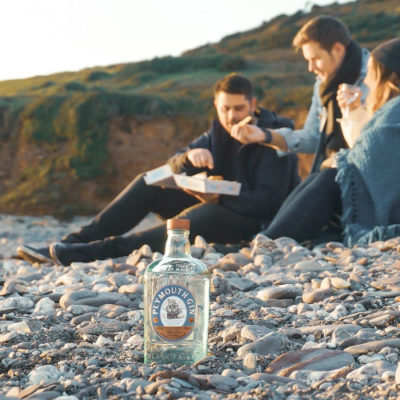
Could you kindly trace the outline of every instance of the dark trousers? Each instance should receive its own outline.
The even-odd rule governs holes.
[[[342,211],[341,195],[340,186],[336,183],[335,178],[337,170],[333,168],[329,168],[312,174],[293,190],[284,202],[268,228],[260,232],[273,239],[285,236],[293,238],[299,242],[313,238],[318,235],[322,228],[337,214],[341,215]]]
[[[147,185],[143,179],[143,175],[139,175],[106,207],[94,218],[90,224],[81,228],[79,232],[72,233],[63,239],[63,243],[86,243],[73,245],[75,256],[70,261],[89,261],[97,259],[114,258],[128,255],[143,244],[149,244],[153,250],[163,252],[166,238],[166,228],[165,224],[136,233],[120,236],[133,228],[151,211],[165,220],[174,216],[191,220],[190,238],[191,242],[196,235],[202,235],[208,242],[235,243],[246,240],[259,231],[260,224],[257,219],[241,215],[227,209],[217,204],[201,203],[195,198],[180,190],[170,189]]]

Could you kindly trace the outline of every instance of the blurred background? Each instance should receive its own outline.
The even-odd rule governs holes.
[[[126,0],[34,1],[15,0],[1,3],[3,50],[3,58],[0,69],[0,213],[32,215],[50,214],[62,218],[95,213],[112,198],[138,173],[163,164],[168,156],[206,130],[214,114],[212,103],[212,86],[217,79],[234,70],[252,78],[260,104],[281,114],[293,118],[298,128],[303,124],[309,105],[314,79],[300,53],[296,54],[291,45],[292,38],[303,23],[313,16],[324,14],[337,16],[347,23],[354,39],[369,49],[382,41],[400,35],[400,3],[396,0],[362,0],[346,2],[280,0],[276,2],[257,0],[247,3],[221,0],[203,1],[198,4],[176,0],[167,2]],[[303,177],[309,172],[310,156],[301,156],[301,173]]]

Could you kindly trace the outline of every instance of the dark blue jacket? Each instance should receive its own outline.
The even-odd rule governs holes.
[[[261,228],[266,226],[270,222],[289,193],[300,181],[297,171],[297,158],[295,154],[290,154],[284,157],[278,157],[276,151],[270,147],[257,144],[250,144],[242,145],[228,134],[218,120],[214,120],[211,129],[193,141],[185,148],[170,158],[168,162],[175,173],[186,172],[189,176],[204,171],[209,175],[219,175],[228,180],[234,180],[242,184],[239,196],[220,195],[219,203],[226,208],[236,212],[259,220]],[[194,168],[187,158],[187,152],[195,148],[204,148],[210,150],[214,159],[214,170],[205,169]],[[265,109],[259,109],[257,114],[258,120],[257,125],[265,128],[293,127],[292,121],[288,119],[279,117],[275,114]]]

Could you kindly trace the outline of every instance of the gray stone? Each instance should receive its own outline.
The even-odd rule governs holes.
[[[242,339],[246,339],[252,341],[256,341],[262,337],[263,337],[269,333],[273,331],[272,330],[264,326],[260,325],[246,325],[241,329],[240,336]]]
[[[377,375],[377,371],[376,367],[372,364],[366,364],[352,371],[346,376],[346,380],[354,381],[362,385],[367,385],[369,379]]]
[[[264,254],[259,254],[254,257],[254,265],[257,266],[262,266],[268,268],[272,266],[273,264],[273,259],[270,255]]]
[[[106,321],[94,321],[82,327],[78,327],[78,330],[81,335],[94,335],[113,336],[120,332],[127,330],[129,330],[130,326],[129,324],[116,320],[110,320]]]
[[[305,260],[297,263],[294,267],[294,269],[303,272],[320,272],[324,269],[318,261],[310,260]]]
[[[0,300],[0,312],[3,313],[7,313],[13,311],[19,311],[23,312],[31,310],[34,306],[34,304],[32,300],[28,298],[22,297],[13,297],[2,300]]]
[[[57,381],[61,375],[60,371],[55,367],[52,365],[45,365],[38,367],[33,370],[28,374],[29,382],[32,384],[45,384]]]
[[[342,348],[346,348],[352,346],[364,343],[373,341],[378,339],[382,336],[377,333],[376,329],[370,328],[362,328],[352,336],[348,338],[341,341],[340,345]]]
[[[352,355],[344,351],[324,349],[317,349],[314,348],[310,349],[291,351],[284,354],[278,357],[266,368],[265,372],[287,377],[294,371],[301,370],[328,371],[338,369],[345,366],[350,365],[355,361]]]
[[[97,307],[90,306],[86,305],[77,304],[73,304],[67,307],[67,311],[72,313],[72,314],[76,316],[94,312],[97,311]]]
[[[382,340],[374,341],[352,346],[346,348],[345,351],[351,354],[357,355],[358,354],[365,354],[371,352],[378,352],[385,347],[389,346],[390,347],[400,348],[400,339],[386,339]]]
[[[40,331],[41,327],[41,323],[39,321],[35,320],[25,320],[20,322],[14,323],[8,326],[8,330],[19,334],[28,333],[28,334]]]
[[[248,369],[251,370],[255,370],[257,366],[257,359],[256,354],[252,353],[247,353],[244,357],[243,362],[243,366]]]
[[[257,293],[257,297],[263,300],[278,299],[294,299],[301,294],[301,290],[294,285],[286,284],[287,285],[274,286],[266,288],[261,290]]]
[[[150,382],[146,380],[140,379],[130,379],[129,383],[126,386],[126,390],[127,392],[136,391],[137,387],[141,387],[144,388],[150,384]]]
[[[294,299],[267,299],[269,300],[265,300],[262,305],[266,307],[272,307],[285,308],[290,306],[294,304]]]
[[[251,244],[252,245],[251,256],[253,258],[259,255],[267,254],[273,250],[275,250],[277,247],[276,243],[272,240],[266,236],[262,234],[257,234],[255,238],[253,240]]]
[[[216,375],[218,374],[212,374],[214,375],[209,375],[207,379],[207,383],[215,388],[220,390],[224,390],[228,391],[233,389],[237,387],[239,385],[238,384],[237,380],[226,376]]]
[[[255,373],[249,376],[256,381],[273,382],[289,383],[293,383],[295,381],[292,379],[290,379],[286,377],[282,377],[267,373]]]
[[[110,292],[95,292],[84,290],[80,290],[78,291],[74,291],[63,295],[60,299],[59,303],[61,307],[66,308],[71,305],[85,305],[89,306],[98,307],[104,304],[116,304],[126,306],[130,306],[130,301],[124,296],[118,293]]]
[[[348,289],[350,286],[350,282],[342,278],[338,277],[332,277],[330,278],[332,286],[336,289]]]
[[[354,336],[361,328],[360,326],[356,325],[347,325],[349,326],[339,327],[333,331],[331,343],[335,345],[340,347],[344,340],[345,340]]]
[[[219,276],[213,276],[211,279],[210,292],[213,294],[217,294],[217,295],[228,292],[227,291],[227,284],[228,286],[227,280],[222,278]]]
[[[256,285],[254,282],[248,279],[244,278],[230,278],[226,281],[228,281],[228,283],[232,288],[243,291],[247,291],[255,287]]]
[[[395,374],[395,381],[398,386],[400,383],[400,361],[397,365],[397,368]]]
[[[141,295],[143,293],[144,289],[144,285],[140,283],[132,283],[130,284],[122,285],[118,290],[119,293],[124,294],[132,294],[136,293]]]
[[[233,340],[239,341],[241,335],[241,331],[244,325],[242,322],[235,322],[235,323],[219,333],[220,334],[218,335],[222,337],[224,342],[227,342]]]
[[[279,354],[283,348],[284,348],[288,341],[287,337],[277,332],[271,332],[259,339],[252,343],[247,344],[243,346],[238,349],[237,353],[239,357],[243,357],[250,352],[262,355],[273,354]]]
[[[330,289],[316,289],[308,292],[304,292],[302,296],[302,301],[309,304],[319,302],[332,295],[333,295],[333,291]]]
[[[191,248],[191,253],[192,257],[200,259],[203,257],[205,250],[206,249],[195,246],[192,245]]]
[[[201,236],[200,235],[196,235],[194,242],[194,246],[201,249],[206,250],[208,246],[208,244],[206,240]]]
[[[37,302],[34,309],[34,313],[39,315],[48,314],[54,312],[55,306],[55,302],[48,297],[44,297]]]
[[[289,253],[284,255],[284,257],[277,262],[277,265],[284,267],[285,266],[298,264],[296,263],[303,261],[305,257],[305,255],[303,251],[297,251],[295,252]]]
[[[243,266],[247,264],[252,261],[252,260],[243,254],[241,253],[228,253],[219,260],[219,264],[235,264],[239,266]]]

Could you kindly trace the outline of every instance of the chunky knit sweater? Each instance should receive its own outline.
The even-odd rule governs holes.
[[[400,96],[390,100],[376,112],[374,116],[363,128],[359,138],[352,149],[345,149],[340,151],[337,156],[338,172],[335,178],[341,187],[343,208],[342,223],[344,230],[344,239],[347,245],[364,244],[379,240],[385,240],[400,235]]]

